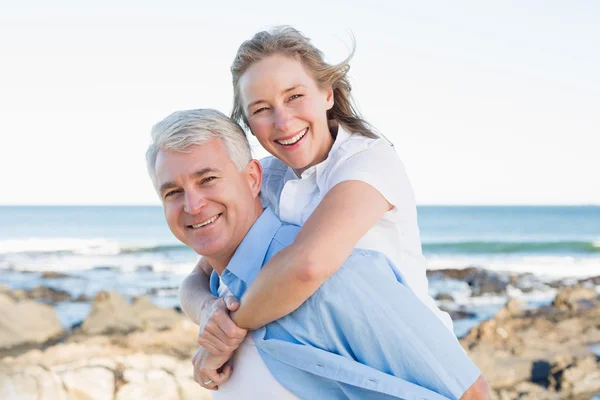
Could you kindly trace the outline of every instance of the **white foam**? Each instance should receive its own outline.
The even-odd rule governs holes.
[[[33,238],[0,240],[0,254],[29,253],[71,252],[75,254],[88,255],[95,255],[99,254],[108,255],[120,254],[121,248],[117,242],[105,239],[97,238],[88,239],[72,238]]]
[[[501,272],[526,273],[532,273],[538,276],[556,279],[558,278],[575,277],[581,278],[600,275],[600,257],[547,256],[523,256],[519,257],[497,256],[428,256],[428,266],[430,270],[443,269],[462,269],[471,266],[479,266],[486,269]]]

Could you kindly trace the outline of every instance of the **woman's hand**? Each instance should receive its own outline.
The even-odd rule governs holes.
[[[233,353],[227,355],[215,356],[202,347],[199,347],[192,358],[194,380],[201,386],[209,390],[218,390],[218,386],[226,382],[230,378],[232,371],[231,363],[228,363],[233,354]]]
[[[217,298],[206,302],[199,317],[199,322],[200,328],[197,340],[199,345],[212,355],[220,357],[230,356],[239,346],[243,342],[248,330],[240,328],[234,323],[230,317],[229,312],[237,310],[240,304],[238,300],[233,296],[226,296],[221,298]]]

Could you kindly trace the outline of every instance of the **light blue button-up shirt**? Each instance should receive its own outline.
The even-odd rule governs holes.
[[[284,386],[299,397],[307,399],[387,399],[398,398],[414,400],[433,399],[458,399],[480,377],[480,371],[465,354],[456,338],[443,324],[402,282],[402,278],[385,256],[377,252],[356,249],[337,272],[331,277],[304,303],[292,313],[253,332],[252,337],[271,374]],[[282,223],[270,208],[266,208],[249,231],[220,277],[235,297],[241,298],[264,264],[280,250],[292,243],[300,228],[296,226]],[[219,277],[214,270],[210,280],[211,291],[216,297],[220,282]]]

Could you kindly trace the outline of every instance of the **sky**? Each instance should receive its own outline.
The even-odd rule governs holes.
[[[354,36],[357,47],[350,71],[354,97],[364,117],[393,142],[408,171],[419,204],[600,204],[600,11],[600,3],[592,1],[460,1],[264,1],[63,1],[11,1],[0,1],[0,205],[160,204],[146,172],[144,156],[152,125],[175,110],[210,107],[229,113],[233,102],[229,66],[240,44],[257,32],[279,24],[292,25],[310,37],[332,63],[347,57]],[[251,137],[256,157],[267,155]]]

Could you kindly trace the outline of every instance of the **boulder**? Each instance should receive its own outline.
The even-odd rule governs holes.
[[[165,330],[171,328],[178,322],[183,320],[185,316],[183,316],[173,309],[167,308],[161,308],[155,305],[146,297],[139,297],[134,299],[132,306],[133,312],[141,319],[143,330]]]
[[[112,334],[125,334],[142,328],[142,321],[134,311],[129,303],[120,295],[116,292],[109,292],[101,291],[95,297],[92,305],[92,309],[89,316],[85,319],[81,327],[82,333],[89,335]]]
[[[0,350],[4,350],[12,348],[16,346],[31,345],[38,345],[59,337],[63,335],[63,330],[58,317],[53,308],[47,305],[37,303],[29,300],[18,302],[4,294],[0,294]]]
[[[596,305],[600,304],[599,298],[600,296],[594,289],[586,288],[577,285],[575,286],[561,289],[557,294],[552,304],[553,307],[563,310],[573,311],[580,310],[589,309]]]

